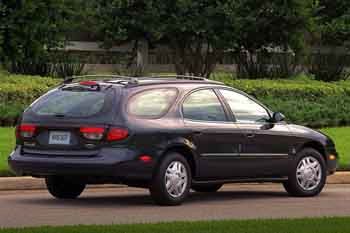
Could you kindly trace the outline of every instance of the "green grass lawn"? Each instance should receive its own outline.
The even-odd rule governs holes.
[[[9,170],[7,162],[7,158],[13,149],[15,145],[15,141],[14,128],[0,128],[0,176],[8,176],[13,174],[9,171]]]
[[[114,225],[100,226],[76,226],[54,227],[44,227],[17,229],[4,229],[0,230],[0,233],[137,233],[198,233],[254,233],[350,233],[350,217],[342,218],[328,218],[306,219],[265,220],[235,220],[213,221],[189,222],[178,222],[151,224]]]
[[[327,128],[320,130],[329,136],[333,139],[336,145],[336,147],[340,157],[340,168],[350,170],[350,127],[343,127],[339,128]]]
[[[345,169],[350,169],[350,127],[343,127],[341,128],[327,128],[321,130],[332,138],[335,142],[338,151],[340,155],[340,168]],[[15,141],[14,132],[14,128],[0,128],[0,176],[4,176],[11,175],[8,168],[7,162],[7,158],[10,153],[14,147]]]

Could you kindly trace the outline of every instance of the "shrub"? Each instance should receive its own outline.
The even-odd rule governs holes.
[[[254,96],[255,96],[274,111],[279,111],[285,114],[288,121],[309,126],[316,127],[350,125],[350,120],[349,116],[350,110],[350,81],[344,81],[329,83],[302,78],[292,80],[288,79],[278,80],[270,80],[266,79],[260,80],[244,80],[232,79],[232,76],[220,74],[212,78],[214,78]],[[11,76],[0,73],[0,125],[13,125],[24,108],[45,92],[59,83],[57,79],[26,76]]]
[[[33,76],[13,75],[9,75],[5,73],[0,73],[0,126],[9,126],[15,124],[16,120],[24,109],[33,101],[51,88],[58,84],[57,80],[50,78],[46,78]]]
[[[299,124],[315,127],[333,126],[350,125],[350,120],[349,116],[350,110],[350,81],[345,81],[329,83],[319,81],[302,79],[298,80],[237,80],[228,75],[221,75],[214,78],[228,85],[246,92],[254,96],[274,111],[280,111],[286,115],[287,120]]]

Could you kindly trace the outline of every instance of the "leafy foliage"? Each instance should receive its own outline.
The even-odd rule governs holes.
[[[227,48],[231,48],[234,38],[237,34],[235,30],[235,10],[234,1],[221,0],[217,1],[201,0],[202,1],[180,0],[157,0],[139,1],[116,0],[112,1],[101,1],[97,2],[97,11],[96,15],[99,32],[104,33],[105,45],[109,46],[117,42],[146,39],[153,45],[165,43],[171,48],[176,62],[175,66],[179,74],[187,73],[204,76],[210,73],[213,69],[218,57],[222,54],[223,50]]]
[[[66,33],[68,28],[72,27],[72,23],[71,19],[75,13],[75,9],[77,9],[77,1],[57,0],[2,0],[0,7],[0,20],[1,24],[0,33],[0,53],[1,51],[0,61],[7,63],[10,71],[21,73],[35,73],[43,75],[48,71],[48,66],[50,51],[54,50],[63,46],[66,40]]]
[[[215,76],[215,79],[223,82],[228,85],[244,91],[256,97],[262,102],[268,106],[274,111],[279,111],[283,113],[287,116],[287,120],[294,123],[316,127],[350,125],[348,114],[350,110],[350,86],[349,81],[329,83],[311,80],[267,80],[238,80],[226,75]]]
[[[348,44],[350,40],[349,38],[350,34],[350,2],[341,0],[318,0],[316,4],[318,6],[317,10],[315,14],[317,21],[317,30],[318,36],[320,40],[319,42],[320,44],[335,45],[342,46]]]
[[[310,73],[314,74],[316,79],[326,81],[334,81],[348,78],[349,74],[346,70],[347,62],[347,51],[346,47],[349,47],[350,37],[350,1],[334,0],[316,0],[317,9],[314,16],[315,16],[316,22],[313,35],[313,45],[317,47],[318,49],[317,53],[312,54],[309,60],[309,69]],[[325,47],[331,47],[327,51]]]
[[[299,63],[303,55],[301,51],[305,46],[305,36],[307,31],[311,28],[312,24],[313,1],[307,0],[271,1],[242,0],[237,20],[239,34],[237,43],[239,46],[238,50],[239,52],[236,61],[239,68],[238,74],[243,78],[274,78],[276,75],[280,78],[288,77],[296,73],[296,67]],[[269,58],[279,52],[281,59],[272,63]]]
[[[228,85],[244,91],[256,97],[268,106],[275,111],[281,111],[286,115],[288,120],[295,123],[317,127],[329,126],[350,125],[350,120],[348,116],[350,111],[350,82],[346,81],[333,83],[328,83],[304,79],[302,80],[239,80],[233,79],[228,75],[220,75],[213,78],[222,81]],[[45,78],[25,76],[10,76],[0,74],[0,125],[13,125],[24,108],[51,88],[58,84],[58,80],[50,78]]]
[[[193,75],[208,76],[213,70],[217,61],[223,56],[223,52],[229,49],[243,49],[253,54],[258,50],[270,46],[279,46],[284,49],[301,47],[303,35],[309,24],[310,16],[309,0],[270,1],[240,0],[219,0],[215,1],[205,0],[154,0],[140,1],[120,0],[106,1],[96,1],[96,24],[99,33],[103,34],[105,45],[110,46],[119,42],[144,39],[148,40],[151,45],[166,44],[171,48],[174,57],[176,70],[178,74],[188,73]]]

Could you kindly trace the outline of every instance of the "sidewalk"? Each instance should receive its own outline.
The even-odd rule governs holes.
[[[12,177],[8,178],[0,178],[0,191],[19,190],[35,190],[46,189],[45,183],[43,179],[39,179],[28,177]],[[327,182],[329,184],[350,184],[350,172],[337,172],[336,174],[328,177]],[[111,185],[91,185],[90,187],[96,188],[125,187],[122,185],[115,185],[109,184]]]

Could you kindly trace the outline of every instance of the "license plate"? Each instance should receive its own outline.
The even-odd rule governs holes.
[[[71,134],[69,132],[55,131],[51,131],[49,134],[49,144],[62,145],[68,145],[70,144],[70,140]]]

